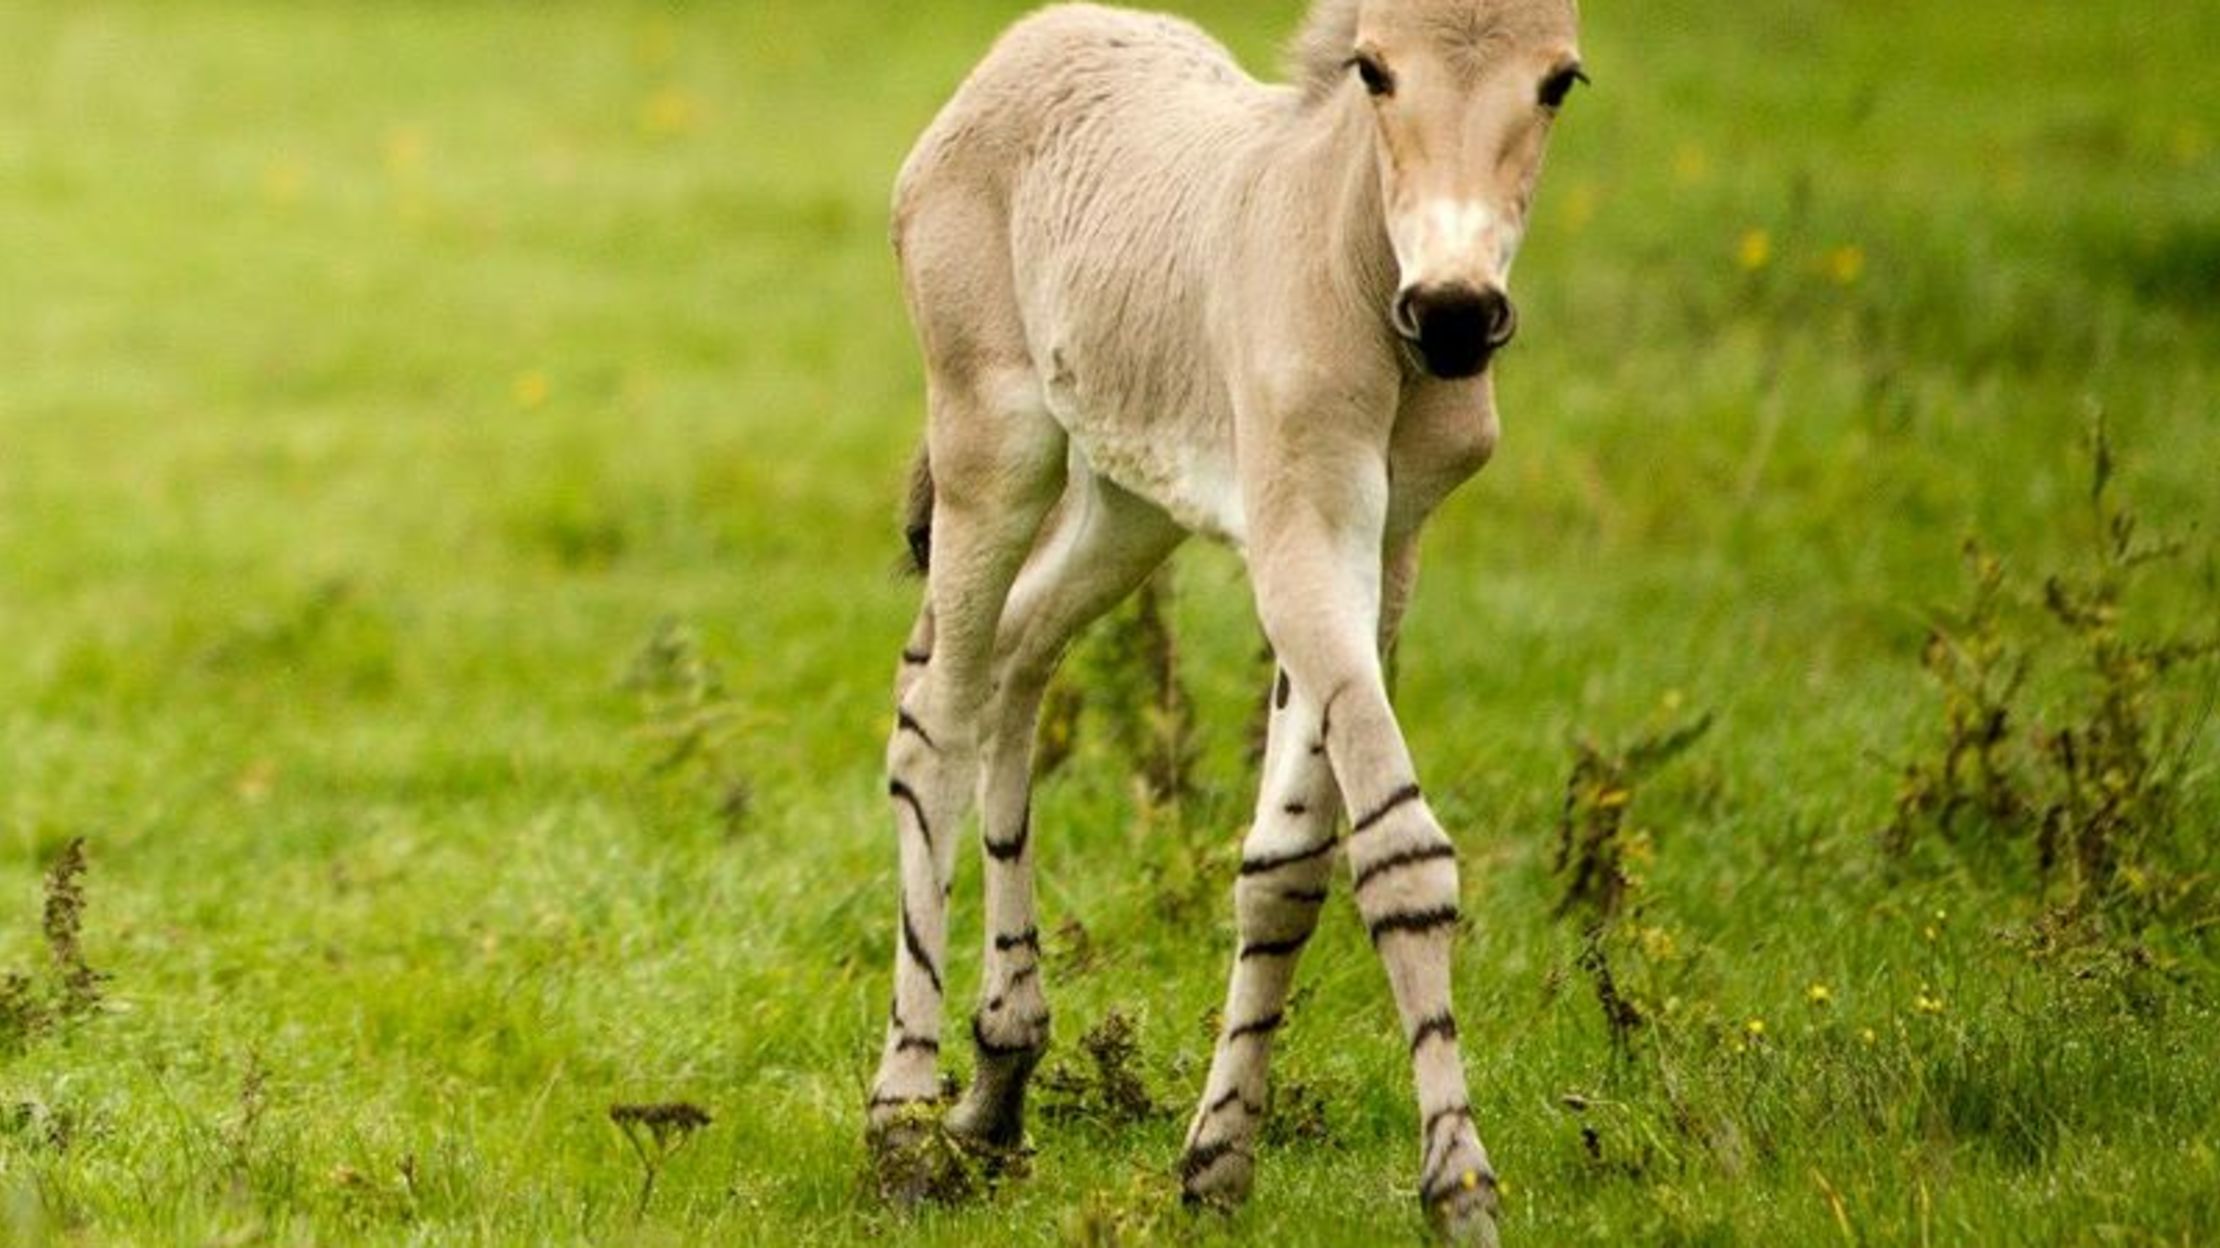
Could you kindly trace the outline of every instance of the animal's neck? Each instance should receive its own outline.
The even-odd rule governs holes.
[[[1308,209],[1317,215],[1319,233],[1333,244],[1320,250],[1319,261],[1328,266],[1332,287],[1368,315],[1385,317],[1396,283],[1396,265],[1387,230],[1378,172],[1377,129],[1368,104],[1359,94],[1344,91],[1310,105],[1303,113],[1303,124],[1313,129],[1314,139],[1303,151],[1303,159],[1313,162],[1312,181],[1319,193]]]

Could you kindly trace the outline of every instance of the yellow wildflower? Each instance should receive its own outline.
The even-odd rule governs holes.
[[[1772,256],[1772,240],[1769,232],[1761,228],[1753,228],[1743,233],[1738,246],[1736,256],[1737,263],[1744,271],[1755,272],[1763,269],[1770,264]]]
[[[1828,253],[1826,264],[1828,274],[1836,283],[1846,286],[1855,284],[1861,278],[1866,266],[1866,257],[1863,249],[1855,245],[1842,245]]]
[[[693,97],[677,87],[666,87],[650,96],[641,106],[640,125],[643,131],[652,135],[666,136],[680,134],[693,129],[698,111]]]
[[[1815,1006],[1823,1007],[1833,1004],[1833,994],[1831,988],[1823,982],[1814,982],[1807,988],[1806,995],[1808,1002]]]
[[[521,374],[513,384],[512,393],[517,406],[525,410],[536,410],[545,404],[550,396],[551,388],[548,378],[541,372],[534,370]]]
[[[397,178],[414,173],[422,163],[425,151],[425,143],[421,133],[413,129],[404,127],[388,131],[383,144],[384,163],[388,174]]]

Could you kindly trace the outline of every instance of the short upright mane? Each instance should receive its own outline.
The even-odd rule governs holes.
[[[1300,88],[1306,102],[1316,102],[1328,96],[1348,71],[1348,60],[1355,41],[1361,0],[1315,0],[1312,9],[1290,46],[1288,57],[1288,75]]]

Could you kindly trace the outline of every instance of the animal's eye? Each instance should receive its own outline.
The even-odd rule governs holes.
[[[1589,80],[1579,65],[1572,65],[1556,71],[1543,81],[1539,91],[1539,102],[1543,108],[1554,111],[1560,108],[1576,83],[1585,83]]]
[[[1368,53],[1359,53],[1351,59],[1350,65],[1355,69],[1365,88],[1371,96],[1382,97],[1392,95],[1395,84],[1393,76],[1376,57]]]

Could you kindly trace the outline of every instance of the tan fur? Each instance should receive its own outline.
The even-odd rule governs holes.
[[[904,905],[895,1015],[872,1103],[882,1148],[897,1146],[890,1109],[931,1093],[952,834],[977,787],[989,853],[987,977],[975,1026],[981,1074],[951,1124],[982,1139],[1013,1139],[1025,1079],[1048,1031],[1033,930],[1026,764],[1038,695],[1069,637],[1126,592],[1191,531],[1230,541],[1248,557],[1260,615],[1285,672],[1238,904],[1243,934],[1222,1040],[1182,1168],[1191,1195],[1231,1200],[1246,1190],[1270,1031],[1311,923],[1340,806],[1353,814],[1348,857],[1412,1043],[1424,1125],[1422,1195],[1452,1230],[1492,1239],[1492,1175],[1471,1124],[1448,1011],[1448,945],[1457,882],[1447,840],[1423,800],[1381,677],[1380,644],[1393,635],[1413,583],[1418,529],[1440,500],[1487,461],[1498,437],[1491,374],[1446,381],[1421,368],[1405,307],[1415,291],[1500,291],[1507,282],[1553,117],[1537,103],[1538,83],[1576,61],[1571,0],[1319,0],[1291,50],[1295,87],[1257,84],[1209,36],[1183,20],[1086,5],[1051,7],[1009,29],[923,136],[898,177],[894,231],[910,311],[927,364],[933,521],[929,591],[897,689],[903,711],[887,753],[904,837]],[[1359,51],[1393,72],[1393,94],[1375,100],[1347,68]]]

